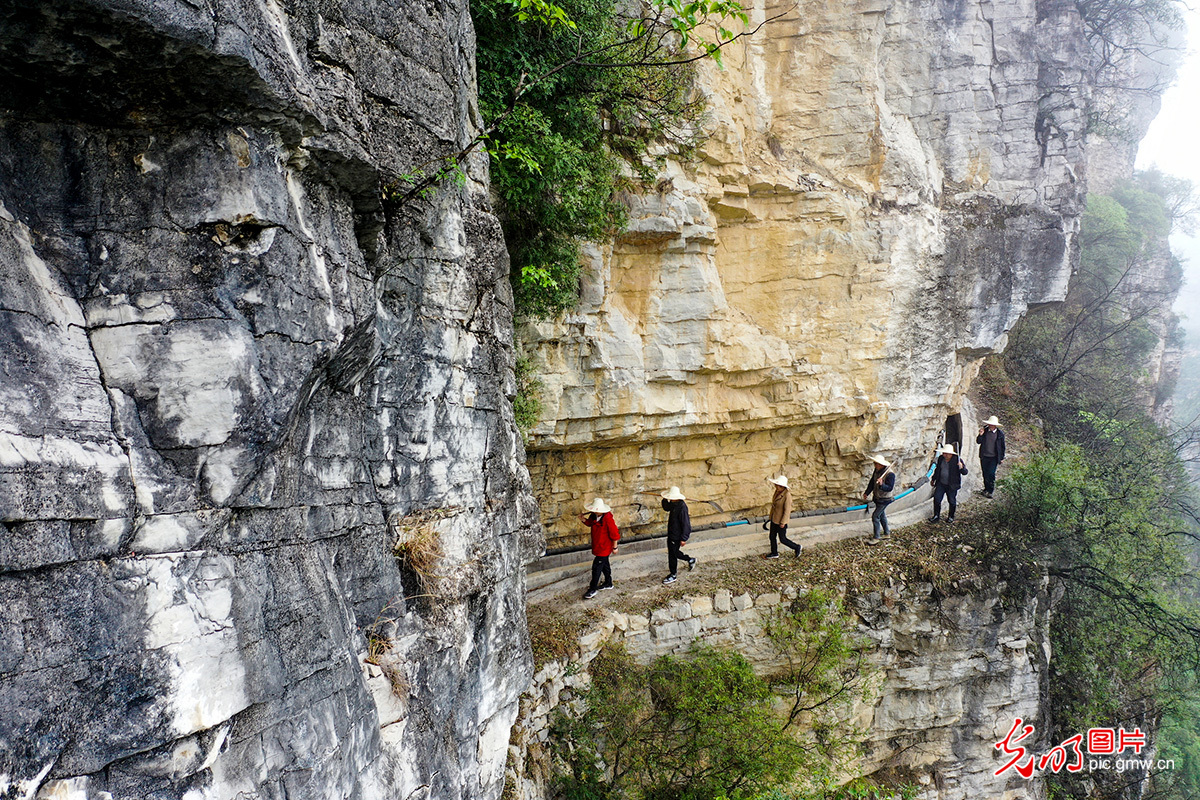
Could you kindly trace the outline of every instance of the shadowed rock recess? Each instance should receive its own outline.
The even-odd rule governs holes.
[[[394,2],[104,0],[31,4],[0,1],[0,522],[0,797],[145,798],[409,798],[495,798],[501,790],[509,730],[530,671],[522,563],[542,550],[541,534],[507,394],[513,391],[509,265],[497,222],[487,208],[485,165],[472,161],[467,181],[400,209],[382,207],[380,184],[466,142],[475,128],[474,37],[465,0]]]

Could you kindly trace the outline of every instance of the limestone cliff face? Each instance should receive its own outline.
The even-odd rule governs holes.
[[[856,598],[851,604],[868,667],[867,691],[845,712],[822,709],[822,723],[840,722],[857,731],[861,757],[845,765],[845,778],[875,775],[917,784],[921,800],[1043,800],[1046,795],[1041,774],[1028,781],[1010,772],[997,778],[993,772],[1004,764],[996,747],[1018,717],[1037,729],[1023,744],[1039,756],[1055,744],[1045,742],[1044,688],[1048,677],[1050,596],[1044,585],[1021,599],[1002,582],[980,582],[950,597],[938,593],[928,584],[900,584]],[[646,616],[609,612],[579,639],[580,650],[572,658],[550,662],[539,669],[514,730],[509,781],[518,800],[544,800],[554,769],[549,727],[556,713],[569,713],[578,691],[590,684],[589,664],[606,642],[621,645],[642,662],[661,655],[686,653],[694,642],[737,649],[761,674],[769,676],[785,664],[763,631],[763,621],[798,596],[794,587],[777,592],[735,596],[727,590],[677,601]]]
[[[691,496],[718,500],[728,512],[745,512],[766,503],[763,478],[781,468],[800,485],[792,491],[801,507],[836,506],[861,487],[868,453],[913,459],[901,479],[915,479],[947,414],[956,412],[982,357],[1003,347],[1006,332],[1029,305],[1062,298],[1071,270],[1083,191],[1087,47],[1073,4],[1054,0],[957,0],[938,3],[857,1],[803,3],[726,54],[725,70],[704,64],[701,83],[710,108],[708,137],[695,164],[669,161],[655,190],[628,197],[633,222],[617,239],[589,250],[580,308],[556,322],[528,326],[522,336],[543,366],[545,415],[530,439],[530,469],[553,544],[576,541],[571,515],[590,494],[611,497],[619,519],[637,530],[651,521],[655,506],[639,504],[636,491],[678,484]],[[752,22],[786,11],[793,4],[754,0]]]
[[[521,563],[542,548],[512,416],[511,312],[505,248],[486,204],[486,177],[476,162],[466,185],[400,209],[381,206],[380,184],[468,141],[474,128],[473,34],[465,0],[404,2],[65,0],[0,6],[0,545],[0,797],[490,798],[501,790],[505,742],[530,670]]]

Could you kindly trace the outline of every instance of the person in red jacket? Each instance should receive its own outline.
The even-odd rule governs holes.
[[[591,535],[593,560],[590,586],[582,598],[586,600],[593,598],[598,590],[613,589],[609,557],[612,553],[616,552],[620,534],[609,506],[600,498],[595,498],[591,504],[584,509],[589,513],[580,515],[580,521],[591,529]],[[605,583],[600,583],[602,576]]]

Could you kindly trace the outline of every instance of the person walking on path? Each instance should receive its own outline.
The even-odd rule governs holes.
[[[775,488],[768,521],[764,523],[764,528],[769,530],[770,544],[770,552],[765,558],[772,559],[779,558],[778,541],[782,543],[793,551],[794,557],[798,557],[803,549],[802,545],[792,542],[787,536],[788,523],[792,513],[792,504],[787,476],[781,475],[767,479]]]
[[[886,508],[892,502],[896,481],[896,475],[888,461],[879,456],[872,457],[875,466],[863,496],[864,501],[870,497],[875,502],[875,507],[871,517],[873,528],[873,537],[867,540],[867,544],[876,544],[881,541],[882,536],[890,536],[890,530],[886,514]]]
[[[584,601],[593,598],[599,590],[613,589],[613,584],[609,559],[610,555],[616,552],[620,537],[620,533],[610,509],[603,499],[597,497],[584,509],[590,513],[580,515],[580,521],[591,529],[591,550],[594,557],[592,563],[591,580],[588,590],[583,596]]]
[[[689,540],[691,533],[690,517],[685,497],[677,486],[672,486],[669,491],[662,494],[662,508],[669,513],[667,539],[669,574],[663,581],[664,585],[674,583],[677,579],[677,564],[680,559],[686,561],[690,570],[695,568],[696,559],[683,552],[681,546]]]
[[[984,421],[984,426],[980,428],[976,441],[979,446],[979,453],[984,484],[983,494],[989,498],[993,497],[996,472],[999,465],[1005,457],[1005,436],[999,425],[997,417],[993,415]]]
[[[940,458],[934,463],[934,471],[930,481],[934,488],[933,501],[933,515],[928,521],[935,522],[940,521],[941,504],[943,497],[948,501],[947,523],[953,523],[957,504],[956,500],[957,492],[961,486],[961,478],[968,473],[965,463],[956,455],[953,445],[948,444],[939,449]]]

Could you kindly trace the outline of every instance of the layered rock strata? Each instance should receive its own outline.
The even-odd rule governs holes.
[[[1043,698],[1048,675],[1050,598],[1044,585],[1020,599],[1001,581],[988,586],[981,582],[953,596],[940,595],[928,584],[901,584],[857,598],[851,603],[867,665],[867,689],[840,718],[846,730],[856,730],[862,756],[844,766],[844,780],[861,775],[917,785],[920,800],[972,800],[983,797],[1001,800],[1044,800],[1046,790],[1040,774],[1027,781],[1012,770],[998,778],[994,773],[1003,763],[995,744],[1003,739],[1017,717],[1036,728],[1022,744],[1033,754],[1046,752]],[[622,645],[639,661],[647,662],[662,654],[684,654],[696,643],[736,649],[763,675],[770,676],[787,663],[763,633],[763,622],[798,597],[795,587],[778,592],[734,595],[727,590],[680,600],[647,615],[610,612],[579,638],[579,650],[570,658],[543,664],[523,702],[510,747],[509,790],[515,800],[544,800],[555,775],[549,728],[557,713],[574,713],[581,694],[592,681],[587,667],[606,644]],[[821,721],[829,725],[833,712],[826,707]]]
[[[838,506],[860,491],[870,453],[905,459],[904,480],[922,471],[937,432],[957,412],[982,357],[1003,347],[1006,333],[1029,305],[1063,298],[1073,263],[1084,182],[1088,47],[1073,3],[1054,0],[787,3],[755,0],[751,24],[784,15],[726,51],[724,70],[705,63],[700,82],[710,110],[707,137],[694,164],[668,159],[655,188],[629,197],[631,223],[619,237],[588,250],[580,307],[557,321],[527,326],[522,336],[542,367],[544,418],[530,436],[530,472],[554,546],[582,541],[572,515],[591,494],[609,497],[621,521],[636,532],[652,529],[657,507],[636,492],[679,484],[690,496],[716,501],[731,515],[762,511],[766,475],[783,469],[793,481],[798,508]],[[723,519],[710,506],[693,505],[693,516]]]
[[[471,161],[465,186],[444,188],[427,199],[384,207],[380,186],[470,141],[475,128],[473,34],[465,0],[401,3],[233,2],[0,2],[0,559],[0,797],[141,798],[490,798],[499,794],[509,727],[530,672],[521,563],[542,547],[512,415],[511,300],[500,228],[488,209],[483,164]]]

